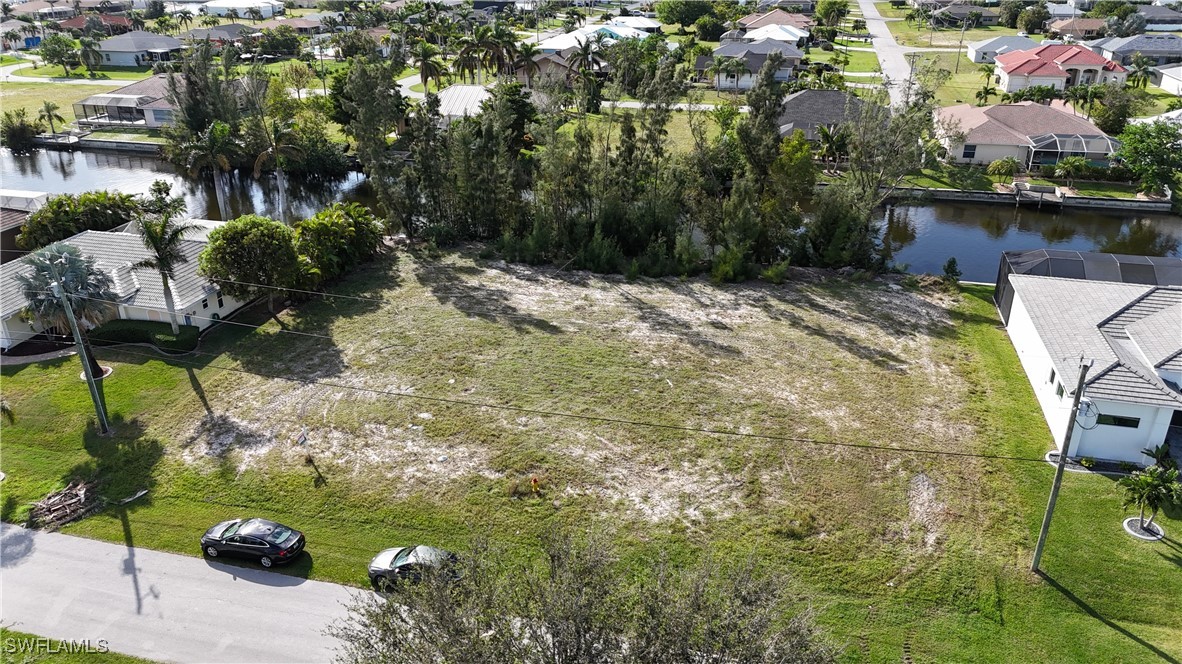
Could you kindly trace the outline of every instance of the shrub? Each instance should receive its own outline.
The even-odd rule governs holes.
[[[1039,170],[1041,178],[1047,179],[1051,179],[1055,177],[1056,170],[1056,166],[1053,164],[1044,164],[1040,166]]]
[[[920,280],[914,275],[906,275],[901,283],[902,287],[909,290],[916,290],[920,288]]]
[[[16,240],[18,246],[27,250],[33,250],[70,237],[85,230],[108,231],[131,221],[139,212],[140,206],[135,197],[124,193],[100,190],[77,194],[62,194],[48,199],[46,203],[29,217]]]
[[[789,260],[783,260],[763,270],[760,274],[760,278],[775,284],[783,284],[787,279],[789,268]]]
[[[1119,464],[1119,469],[1126,473],[1132,473],[1139,469],[1136,464],[1126,461],[1121,461]]]
[[[956,287],[962,277],[962,273],[955,257],[950,257],[943,266],[944,280],[949,287]]]
[[[99,345],[125,343],[147,343],[164,350],[183,352],[192,351],[197,347],[200,330],[194,325],[181,325],[179,334],[172,335],[170,323],[162,322],[120,319],[110,321],[91,331],[87,334],[93,342]]]
[[[1079,464],[1083,467],[1087,469],[1091,469],[1095,467],[1096,463],[1095,459],[1089,456],[1086,456],[1079,459]]]
[[[746,254],[741,248],[731,247],[721,250],[715,257],[711,272],[712,279],[717,283],[730,282],[740,282],[750,278],[750,267],[746,261]]]
[[[605,237],[597,226],[591,239],[579,251],[575,257],[574,262],[578,268],[605,274],[620,273],[625,260],[624,256],[615,239]]]
[[[0,122],[0,143],[7,147],[15,153],[22,153],[30,151],[35,147],[34,138],[44,130],[44,125],[38,120],[29,117],[26,109],[19,108],[12,111],[5,111]]]
[[[419,239],[426,242],[432,243],[438,247],[447,247],[455,245],[459,242],[459,236],[456,230],[451,226],[447,224],[433,224],[422,229],[419,234]]]

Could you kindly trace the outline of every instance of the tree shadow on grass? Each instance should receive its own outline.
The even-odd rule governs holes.
[[[458,265],[424,257],[420,257],[415,266],[415,274],[420,283],[427,287],[439,303],[449,305],[467,316],[510,327],[518,332],[538,331],[550,334],[562,333],[561,328],[544,319],[522,311],[510,302],[511,294],[503,289],[471,282],[465,277],[479,277],[484,271],[479,267],[467,265]]]
[[[1090,616],[1098,620],[1115,631],[1148,650],[1162,660],[1171,664],[1180,664],[1178,660],[1142,638],[1136,635],[1100,614],[1097,610],[1063,586],[1052,577],[1040,570],[1037,574],[1052,587]]]

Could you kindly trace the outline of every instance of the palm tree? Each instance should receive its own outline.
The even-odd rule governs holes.
[[[992,81],[996,71],[996,65],[991,63],[987,64],[982,64],[978,69],[985,83],[988,84]]]
[[[80,46],[80,57],[88,72],[92,74],[100,66],[102,59],[102,55],[99,49],[99,44],[97,40],[89,37],[83,37],[79,40]]]
[[[9,49],[14,49],[18,47],[22,40],[22,37],[20,31],[13,29],[6,31],[3,35],[3,40]]]
[[[1138,507],[1141,530],[1151,531],[1154,520],[1160,508],[1178,500],[1182,495],[1182,488],[1179,484],[1179,474],[1177,469],[1164,469],[1158,466],[1152,466],[1121,479],[1118,483],[1126,491],[1122,505],[1123,509],[1132,506]],[[1147,508],[1151,511],[1150,519],[1146,521],[1144,515]]]
[[[740,80],[743,76],[752,73],[744,60],[739,58],[731,58],[727,64],[727,74],[733,76],[735,80],[735,94],[738,96]]]
[[[128,16],[131,29],[135,31],[140,31],[144,29],[146,23],[143,10],[132,10]]]
[[[55,121],[58,123],[65,123],[64,118],[58,112],[60,106],[52,101],[44,100],[38,116],[40,120],[46,122],[50,125],[51,133],[55,138],[57,134],[55,126]]]
[[[193,11],[186,9],[180,11],[175,15],[175,19],[181,29],[185,29],[192,26],[194,18]]]
[[[1011,181],[1020,168],[1020,164],[1015,157],[1007,156],[993,161],[988,166],[986,171],[988,175],[999,177],[999,184],[1002,179],[1008,177]]]
[[[218,17],[210,14],[205,14],[199,19],[199,23],[202,27],[211,28],[216,27],[220,25],[220,21]]]
[[[984,106],[988,104],[990,97],[997,95],[997,89],[987,84],[977,91],[975,96],[978,106]]]
[[[838,164],[847,151],[848,136],[842,127],[831,127],[827,125],[817,125],[817,131],[819,142],[819,154],[825,166],[832,158],[835,171]]]
[[[531,87],[533,78],[540,72],[540,64],[534,59],[542,53],[535,43],[523,43],[517,48],[517,53],[516,68],[520,71],[525,71],[527,89]]]
[[[264,18],[262,12],[256,7],[251,7],[246,10],[247,17],[251,19],[255,23],[256,23]]]
[[[1129,66],[1130,74],[1128,78],[1128,82],[1132,87],[1143,89],[1147,87],[1154,69],[1155,61],[1137,52],[1133,58]]]
[[[446,66],[439,57],[439,48],[423,40],[419,40],[411,52],[411,59],[420,72],[420,80],[426,92],[429,80],[434,80],[438,83],[447,70]]]
[[[154,197],[144,206],[145,211],[136,222],[143,245],[151,252],[151,256],[133,265],[133,268],[155,269],[161,278],[163,295],[170,318],[172,334],[179,334],[179,326],[170,284],[170,280],[175,278],[175,268],[189,260],[181,250],[181,243],[185,235],[198,227],[194,224],[177,222],[176,217],[185,205],[183,199],[169,197],[166,183],[159,181],[153,185]],[[164,185],[158,192],[157,185]]]
[[[1084,157],[1076,156],[1069,156],[1058,161],[1055,165],[1055,176],[1058,178],[1066,178],[1069,189],[1073,187],[1073,180],[1085,172],[1089,165],[1088,161]]]
[[[237,21],[240,17],[240,15],[236,8],[231,8],[225,13],[225,17],[231,21]]]
[[[162,16],[155,20],[156,31],[162,34],[169,34],[177,29],[177,24],[175,20],[169,16]]]
[[[102,371],[92,351],[86,331],[116,316],[118,297],[114,292],[112,278],[97,267],[95,259],[83,255],[78,248],[63,242],[57,242],[41,249],[22,259],[33,268],[30,273],[15,275],[27,303],[23,311],[47,328],[69,329],[69,319],[61,297],[54,294],[54,286],[58,284],[72,310],[79,329],[79,342],[95,376],[102,376]]]
[[[716,81],[716,89],[721,91],[721,76],[728,72],[728,65],[730,57],[718,55],[713,57],[710,65],[707,70],[707,75],[712,75]]]
[[[279,207],[279,219],[285,221],[286,186],[282,163],[284,159],[296,158],[302,155],[302,151],[297,145],[297,138],[290,123],[283,123],[273,120],[267,125],[264,118],[264,131],[267,141],[265,149],[258,155],[255,162],[253,174],[256,179],[260,177],[262,170],[270,163],[274,164],[277,176]]]
[[[196,176],[207,169],[212,175],[221,216],[224,220],[229,218],[230,213],[222,175],[231,169],[231,159],[239,150],[238,142],[232,135],[230,126],[220,121],[216,121],[192,142],[182,147],[184,160],[191,175]]]

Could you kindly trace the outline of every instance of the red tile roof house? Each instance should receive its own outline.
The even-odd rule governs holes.
[[[1082,84],[1124,83],[1128,73],[1124,67],[1077,44],[1055,44],[1041,46],[1033,49],[1004,53],[996,57],[998,83],[1003,92],[1014,92],[1035,86],[1050,86],[1060,89]]]
[[[76,16],[59,23],[59,27],[70,30],[84,30],[88,22],[92,17],[96,18],[102,23],[104,31],[109,35],[116,35],[128,32],[131,28],[131,22],[127,17],[109,14],[96,13]]]

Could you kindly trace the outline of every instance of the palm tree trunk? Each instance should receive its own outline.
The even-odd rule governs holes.
[[[1148,530],[1153,526],[1153,523],[1156,516],[1157,510],[1155,509],[1151,511],[1151,515],[1149,521],[1143,524],[1143,529]]]
[[[279,210],[278,208],[279,218],[282,222],[287,223],[286,208],[286,183],[284,173],[277,156],[275,162],[276,168]]]
[[[218,203],[219,213],[223,221],[230,221],[230,211],[226,193],[224,189],[223,173],[215,166],[212,172],[215,188],[215,192]]]
[[[173,335],[179,335],[179,330],[178,319],[176,314],[174,300],[170,288],[169,280],[167,274],[161,271],[160,275],[162,283],[163,294],[166,306],[170,317],[171,329]]]
[[[1144,515],[1144,505],[1140,506],[1139,519],[1140,528],[1144,529],[1146,525]]]

